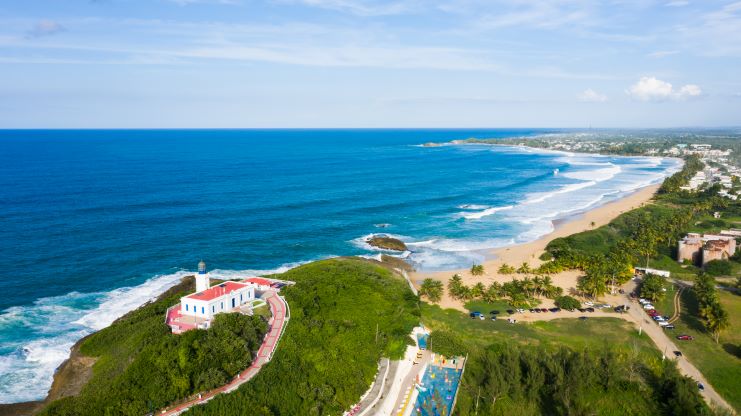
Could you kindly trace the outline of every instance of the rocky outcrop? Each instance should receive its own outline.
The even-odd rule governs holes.
[[[374,247],[387,250],[400,251],[407,251],[407,247],[404,242],[393,237],[377,235],[378,236],[372,236],[365,241],[370,245]]]

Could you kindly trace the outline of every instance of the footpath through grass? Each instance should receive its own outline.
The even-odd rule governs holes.
[[[724,291],[718,291],[720,301],[728,312],[731,325],[720,337],[720,341],[716,344],[711,335],[707,333],[698,317],[698,305],[693,290],[683,290],[681,297],[682,312],[679,319],[675,323],[676,328],[672,335],[688,334],[694,337],[694,341],[679,341],[675,339],[675,343],[690,361],[696,366],[719,393],[734,407],[737,412],[741,411],[741,297]]]

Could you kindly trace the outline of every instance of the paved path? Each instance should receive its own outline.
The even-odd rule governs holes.
[[[267,292],[265,297],[271,310],[272,316],[269,321],[269,332],[265,337],[256,357],[251,366],[236,376],[232,381],[225,385],[207,392],[201,393],[200,396],[186,402],[164,410],[158,414],[169,416],[179,415],[183,413],[193,406],[207,402],[218,394],[230,392],[236,390],[239,386],[253,378],[260,370],[263,365],[270,361],[282,334],[285,326],[290,316],[287,316],[287,304],[283,299],[274,292]]]

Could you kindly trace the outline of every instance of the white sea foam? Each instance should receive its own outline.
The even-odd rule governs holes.
[[[480,211],[472,212],[467,212],[459,213],[458,216],[465,219],[469,220],[480,219],[484,217],[492,215],[498,212],[512,209],[514,207],[512,204],[508,206],[496,207],[487,208]]]
[[[458,209],[479,210],[486,209],[490,207],[488,205],[470,204],[464,204],[462,205],[457,206]]]
[[[588,181],[602,182],[613,178],[622,171],[621,167],[608,162],[607,167],[591,170],[580,171],[563,173],[562,176],[573,179]],[[605,166],[604,164],[599,166]]]
[[[531,195],[527,200],[520,205],[534,204],[543,202],[548,199],[558,195],[572,192],[576,191],[593,186],[598,183],[594,181],[586,181],[577,183],[565,185],[554,191],[550,192],[536,193]]]
[[[11,307],[0,313],[0,327],[5,334],[23,333],[30,336],[0,340],[0,348],[9,353],[0,355],[0,403],[13,403],[43,399],[51,386],[55,370],[69,355],[71,347],[81,338],[105,327],[124,314],[155,298],[186,276],[195,272],[182,270],[174,273],[156,276],[137,286],[119,288],[108,292],[84,293],[72,292],[65,295],[38,299],[32,305]],[[280,273],[308,262],[287,263],[272,270],[214,270],[210,272],[211,277],[219,279],[237,279],[242,277]]]

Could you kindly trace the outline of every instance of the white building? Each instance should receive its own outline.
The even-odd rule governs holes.
[[[239,308],[255,299],[255,285],[250,283],[245,283],[228,281],[202,291],[181,298],[181,304],[180,311],[181,315],[186,315],[193,316],[209,320],[215,315],[219,313],[227,313]]]
[[[180,304],[167,309],[166,322],[171,328],[174,333],[178,334],[191,329],[205,329],[209,328],[214,315],[221,313],[240,312],[249,312],[255,297],[255,292],[258,287],[257,283],[247,281],[243,282],[227,281],[212,287],[210,285],[210,278],[207,272],[205,263],[201,261],[198,266],[198,272],[195,279],[196,283],[196,292],[181,298]]]

